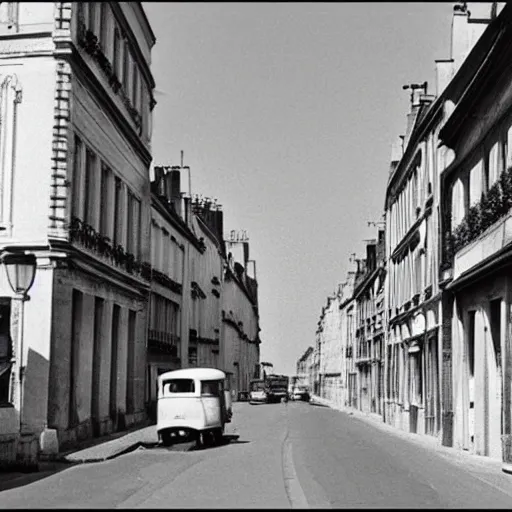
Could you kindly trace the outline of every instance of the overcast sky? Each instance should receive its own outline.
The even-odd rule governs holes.
[[[452,3],[142,3],[157,39],[152,56],[152,69],[156,84],[153,138],[153,165],[179,165],[183,149],[185,165],[191,166],[192,192],[216,198],[223,206],[225,231],[246,229],[250,243],[250,258],[256,260],[259,289],[261,336],[261,360],[272,362],[277,373],[295,374],[296,361],[313,342],[321,308],[351,267],[350,253],[364,254],[364,239],[375,237],[376,228],[366,225],[382,216],[392,143],[405,131],[405,119],[409,106],[409,93],[401,89],[405,83],[429,81],[429,92],[435,92],[435,59],[449,58]]]

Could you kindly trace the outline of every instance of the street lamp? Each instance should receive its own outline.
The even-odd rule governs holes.
[[[8,281],[10,286],[20,303],[17,333],[17,350],[16,357],[18,361],[19,375],[18,379],[19,393],[19,406],[20,434],[22,427],[22,421],[23,373],[24,369],[23,362],[23,339],[24,317],[24,303],[28,298],[27,294],[33,283],[35,278],[37,263],[37,257],[33,254],[27,254],[21,249],[15,250],[14,247],[11,251],[7,250],[0,254],[0,260],[5,266]]]

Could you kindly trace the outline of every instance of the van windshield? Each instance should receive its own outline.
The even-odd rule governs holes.
[[[163,390],[167,393],[173,394],[178,393],[194,393],[195,389],[194,380],[192,379],[171,379],[163,381]]]

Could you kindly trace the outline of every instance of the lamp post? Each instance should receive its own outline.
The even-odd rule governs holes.
[[[27,254],[21,249],[6,250],[0,254],[0,261],[4,264],[8,281],[16,299],[20,301],[19,306],[19,312],[17,330],[16,358],[18,366],[18,378],[19,418],[20,434],[22,429],[23,385],[23,375],[24,371],[23,356],[24,303],[28,298],[27,294],[33,283],[35,278],[37,264],[37,260],[35,254]]]

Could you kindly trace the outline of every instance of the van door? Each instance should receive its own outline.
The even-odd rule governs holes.
[[[201,400],[205,414],[205,427],[214,427],[221,426],[221,401],[220,397],[221,389],[220,382],[216,380],[201,381]]]

